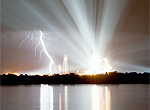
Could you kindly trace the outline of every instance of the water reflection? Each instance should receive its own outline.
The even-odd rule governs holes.
[[[33,85],[27,86],[23,85],[13,86],[0,86],[1,92],[1,110],[38,110],[40,105],[40,110],[93,110],[150,110],[149,107],[150,94],[149,96],[150,88],[150,84],[131,84],[109,85],[89,85],[37,85]]]
[[[61,85],[53,86],[41,84],[40,99],[40,110],[68,110],[72,108],[81,109],[102,110],[111,110],[110,107],[110,91],[107,86],[96,86],[98,85],[88,86],[82,85],[82,88],[81,85],[69,86],[65,85]]]
[[[94,85],[92,86],[91,95],[91,109],[94,110],[110,110],[110,91],[107,86],[100,86]]]
[[[59,110],[62,110],[61,104],[62,106],[61,101],[61,93],[59,93]]]
[[[53,108],[53,87],[51,86],[41,84],[40,98],[40,110],[53,110],[54,106]]]
[[[68,86],[65,86],[64,91],[65,103],[65,110],[68,110]]]

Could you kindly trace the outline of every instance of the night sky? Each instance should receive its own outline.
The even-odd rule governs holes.
[[[90,62],[95,46],[96,54],[103,58],[107,58],[109,62],[113,69],[122,72],[129,72],[133,71],[142,72],[150,72],[149,65],[149,6],[149,0],[1,0],[1,74],[8,72],[19,72],[40,73],[44,72],[47,73],[49,72],[48,67],[50,62],[48,58],[44,52],[41,52],[42,48],[41,43],[37,48],[35,53],[36,45],[39,43],[40,35],[39,29],[43,32],[45,36],[43,39],[44,43],[49,54],[53,59],[57,70],[58,65],[62,65],[64,55],[67,55],[69,62],[69,72],[74,72],[77,70],[87,70],[90,66]],[[57,72],[56,70],[52,71]]]

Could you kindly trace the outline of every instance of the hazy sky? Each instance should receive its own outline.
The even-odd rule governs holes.
[[[122,72],[129,71],[139,71],[137,72],[149,71],[149,40],[149,0],[38,0],[1,0],[1,74],[8,72],[29,72],[33,73],[49,72],[48,67],[50,62],[48,58],[44,52],[42,52],[42,46],[40,43],[35,52],[34,51],[40,39],[40,34],[39,30],[41,30],[44,34],[43,40],[46,48],[50,56],[52,57],[57,69],[58,65],[62,65],[62,61],[65,54],[69,59],[69,71],[73,72],[77,70],[84,70],[89,69],[91,57],[94,51],[94,45],[96,50],[96,54],[104,58],[104,57],[108,58],[109,63],[113,68],[113,70],[117,70]]]

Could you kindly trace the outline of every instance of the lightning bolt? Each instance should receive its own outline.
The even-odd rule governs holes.
[[[42,56],[43,48],[40,52],[40,58],[39,63],[42,59]]]
[[[20,43],[19,49],[19,51],[23,43],[24,42],[28,39],[30,39],[28,37],[26,38]]]
[[[40,40],[39,42],[36,46],[34,50],[35,54],[36,57],[36,52],[37,48],[40,44]]]
[[[39,30],[40,34],[40,41],[43,47],[43,51],[44,51],[46,55],[49,59],[50,60],[49,71],[51,75],[53,74],[51,68],[52,70],[52,64],[53,66],[54,62],[52,58],[47,51],[45,45],[43,41],[43,32],[42,34],[41,30]]]
[[[19,49],[19,51],[22,45],[26,40],[30,39],[30,36],[31,32],[29,32],[28,36],[25,32],[26,36],[26,37],[20,44]]]
[[[42,59],[42,52],[45,52],[46,56],[48,57],[50,61],[49,68],[50,75],[54,74],[52,72],[52,68],[53,64],[54,66],[55,71],[57,71],[55,67],[55,66],[54,62],[52,58],[49,54],[46,49],[46,47],[44,43],[43,38],[47,38],[46,39],[55,41],[55,39],[47,34],[47,33],[44,33],[40,30],[39,29],[40,34],[40,38],[38,43],[35,47],[34,51],[35,53],[35,57],[37,53],[36,51],[39,45],[41,44],[43,48],[40,52],[40,56],[39,63]],[[27,38],[23,39],[19,46],[19,51],[23,43],[27,40],[31,40],[32,42],[34,35],[33,37],[33,32],[32,32],[27,33],[29,34],[25,33],[26,37]],[[46,36],[43,35],[45,34]]]

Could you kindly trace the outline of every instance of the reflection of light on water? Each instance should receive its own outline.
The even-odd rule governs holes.
[[[40,97],[40,110],[53,110],[53,87],[51,86],[41,84],[41,88]]]
[[[65,86],[64,92],[65,102],[65,110],[68,110],[68,86]]]
[[[91,97],[92,95],[91,99],[92,97],[92,110],[98,110],[99,108],[99,88],[95,85],[93,85],[92,88],[92,92]]]
[[[91,99],[92,103],[91,101],[92,106],[92,110],[110,110],[110,92],[108,88],[109,87],[100,87],[102,86],[99,87],[95,85],[92,86],[91,97]]]
[[[59,93],[59,110],[62,110],[61,103],[61,93]]]
[[[106,110],[110,110],[110,92],[108,88],[109,87],[105,87],[105,91],[106,101]]]

